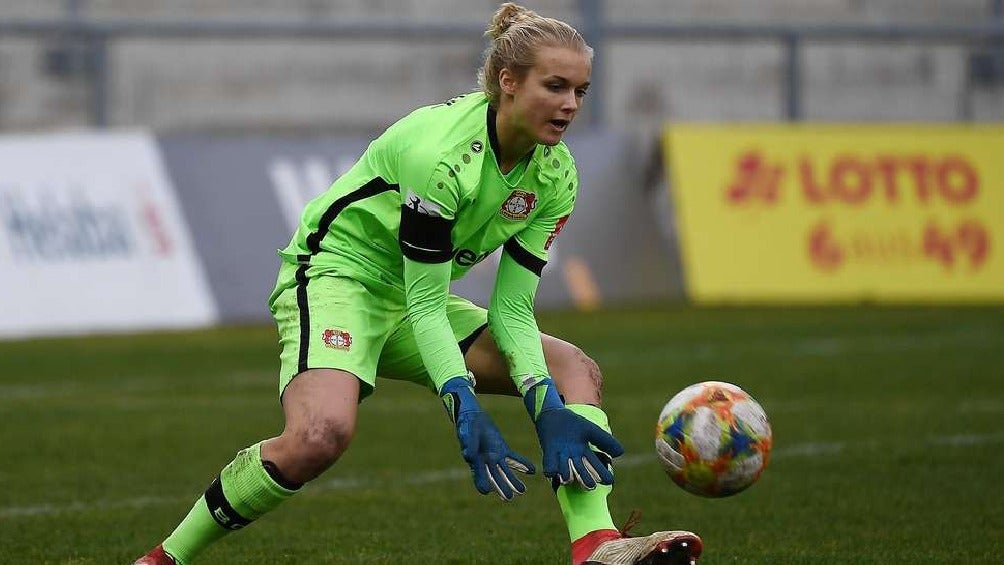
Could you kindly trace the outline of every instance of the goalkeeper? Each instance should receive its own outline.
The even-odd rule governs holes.
[[[539,332],[533,313],[534,297],[550,246],[573,210],[578,183],[574,161],[561,139],[580,107],[589,84],[592,50],[570,25],[507,2],[495,14],[487,34],[493,39],[479,74],[482,91],[414,111],[373,141],[358,162],[323,194],[307,205],[297,231],[284,251],[277,283],[269,302],[279,330],[281,344],[279,393],[285,417],[283,433],[243,449],[220,473],[171,535],[135,563],[139,565],[189,564],[211,543],[261,517],[334,464],[353,439],[359,402],[375,390],[376,376],[413,381],[438,394],[447,409],[477,491],[509,500],[525,491],[522,475],[536,472],[530,461],[510,449],[475,393],[521,395],[543,451],[543,474],[551,480],[572,541],[571,559],[574,564],[692,564],[701,552],[701,540],[691,532],[669,531],[631,539],[614,527],[606,502],[614,480],[610,459],[623,453],[600,406],[601,375],[596,364],[575,346]],[[500,246],[503,250],[488,310],[449,293],[450,283]]]

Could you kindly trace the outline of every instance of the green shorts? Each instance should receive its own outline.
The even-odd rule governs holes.
[[[344,370],[356,376],[362,383],[360,400],[372,393],[378,377],[411,381],[435,389],[422,361],[407,315],[403,292],[387,292],[386,286],[377,289],[355,279],[336,276],[315,276],[300,284],[276,291],[270,304],[279,332],[281,351],[280,355],[279,396],[296,375],[309,369],[328,368]],[[487,325],[487,311],[461,297],[450,295],[447,304],[447,316],[458,343],[464,353]],[[296,269],[295,265],[284,264],[283,269]]]

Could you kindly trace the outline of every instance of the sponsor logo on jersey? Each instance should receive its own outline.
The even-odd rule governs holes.
[[[535,194],[519,189],[514,189],[502,205],[500,209],[500,214],[505,218],[512,221],[524,221],[536,206],[537,202],[537,198]]]
[[[463,248],[456,251],[454,259],[458,265],[465,267],[470,267],[480,262],[490,255],[493,251],[489,251],[479,255],[469,249]]]
[[[404,205],[421,214],[433,217],[441,217],[442,215],[440,206],[433,201],[423,198],[419,195],[409,188],[405,200]]]
[[[570,217],[569,215],[565,215],[559,219],[556,223],[555,227],[549,235],[545,243],[544,248],[546,251],[550,248],[554,241],[561,231]]]
[[[333,329],[325,329],[322,335],[322,339],[326,347],[342,350],[349,350],[352,343],[352,338],[349,332],[343,330]]]

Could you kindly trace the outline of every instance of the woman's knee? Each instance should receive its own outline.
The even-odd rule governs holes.
[[[319,475],[335,463],[348,448],[354,435],[354,425],[341,418],[333,417],[321,417],[313,419],[304,425],[286,429],[278,439],[281,444],[280,450],[286,453],[287,466],[300,482],[305,482]]]
[[[354,426],[338,418],[323,418],[311,422],[310,424],[301,429],[293,431],[293,440],[303,458],[330,466],[346,451],[354,436]]]
[[[603,378],[598,364],[577,346],[547,334],[540,334],[547,367],[566,403],[600,405]],[[490,331],[485,331],[467,352],[466,359],[468,365],[474,372],[478,382],[477,391],[481,393],[518,395],[503,354],[499,350]]]
[[[575,345],[550,336],[544,336],[544,348],[548,366],[557,385],[559,390],[565,398],[566,403],[579,403],[600,405],[602,397],[603,377],[599,365],[588,355]]]
[[[298,375],[287,387],[282,398],[286,421],[282,434],[266,446],[267,450],[263,452],[263,458],[269,457],[292,481],[305,482],[314,478],[333,464],[347,449],[355,433],[355,422],[358,406],[359,385],[356,377],[347,372],[328,369],[314,369]]]

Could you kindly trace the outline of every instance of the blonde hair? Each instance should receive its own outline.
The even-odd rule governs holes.
[[[560,20],[540,16],[533,11],[514,3],[508,2],[501,5],[494,15],[485,35],[492,39],[484,54],[484,62],[478,73],[478,81],[481,88],[488,97],[492,106],[497,109],[501,95],[499,80],[499,73],[504,67],[509,69],[521,80],[534,64],[537,50],[542,47],[567,47],[584,53],[591,59],[594,52],[575,28]]]

